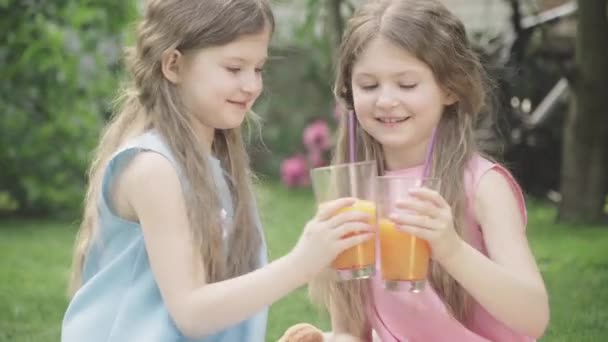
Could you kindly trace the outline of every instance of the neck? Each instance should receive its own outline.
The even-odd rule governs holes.
[[[205,153],[210,154],[212,149],[215,133],[215,129],[207,126],[198,120],[195,119],[193,123],[194,125],[194,129]]]
[[[382,146],[387,171],[395,171],[419,166],[424,164],[426,153],[430,139],[422,142],[416,145],[405,148],[403,147],[398,147]]]

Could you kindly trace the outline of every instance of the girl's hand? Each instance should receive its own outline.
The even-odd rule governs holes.
[[[312,277],[328,266],[342,251],[361,243],[371,238],[374,234],[373,229],[369,222],[371,218],[368,213],[352,210],[342,211],[356,202],[355,198],[343,198],[321,204],[314,218],[307,223],[297,244],[291,252],[297,259],[297,267],[307,274]]]
[[[398,201],[396,206],[398,210],[389,217],[399,229],[406,232],[428,241],[432,252],[433,258],[440,263],[456,253],[463,242],[455,230],[454,225],[454,221],[451,208],[442,196],[436,191],[422,187],[409,190],[410,198]]]

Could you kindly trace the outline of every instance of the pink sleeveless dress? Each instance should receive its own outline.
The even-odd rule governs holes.
[[[474,301],[471,321],[466,327],[451,316],[442,302],[431,286],[427,285],[421,293],[410,293],[406,291],[388,291],[384,289],[379,271],[371,281],[371,290],[374,304],[367,310],[370,323],[376,334],[383,342],[432,342],[436,341],[477,342],[486,341],[499,342],[527,342],[535,340],[514,331],[496,319],[479,304]],[[484,174],[490,170],[495,170],[501,173],[508,181],[519,203],[520,210],[525,222],[527,218],[524,199],[520,187],[508,171],[500,165],[493,163],[477,155],[470,160],[465,177],[465,186],[469,203],[467,211],[467,242],[486,256],[488,255],[483,238],[481,228],[473,211],[473,200],[480,180]],[[391,172],[390,175],[420,176],[422,172],[422,166]],[[376,269],[380,269],[379,262]]]

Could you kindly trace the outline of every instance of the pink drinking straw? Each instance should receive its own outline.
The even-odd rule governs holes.
[[[432,133],[429,145],[427,148],[424,163],[423,169],[423,173],[422,175],[423,179],[429,177],[430,175],[431,167],[431,159],[436,139],[436,128],[434,128],[432,132]]]
[[[355,122],[356,118],[355,117],[355,113],[353,110],[349,110],[348,112],[348,116],[347,118],[348,122],[349,148],[349,162],[353,164],[356,160],[356,141]]]
[[[356,172],[354,165],[356,161],[356,142],[355,121],[356,119],[354,110],[349,110],[347,118],[348,131],[349,153],[349,160],[350,164],[348,168],[350,180],[351,189],[351,193],[354,197],[358,197],[358,190]]]

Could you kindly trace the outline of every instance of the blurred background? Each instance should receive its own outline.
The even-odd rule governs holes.
[[[608,112],[605,100],[608,95],[608,0],[443,0],[465,23],[471,40],[496,83],[493,113],[485,113],[494,120],[479,120],[477,132],[483,148],[511,169],[527,194],[530,242],[548,286],[551,298],[552,320],[544,341],[603,341],[608,334],[608,289],[608,199]],[[123,76],[122,48],[132,41],[133,22],[142,8],[139,0],[0,0],[0,341],[58,341],[61,319],[67,304],[66,285],[69,272],[72,245],[79,220],[88,163],[102,127],[112,112],[112,103]],[[265,91],[254,110],[264,119],[261,134],[251,129],[248,142],[254,166],[260,178],[259,197],[272,258],[289,252],[314,209],[308,173],[310,168],[328,164],[334,140],[334,131],[339,121],[332,93],[333,57],[345,23],[360,0],[275,0],[277,27],[265,76]],[[304,320],[328,328],[327,317],[309,304],[303,288],[271,307],[268,341],[274,341],[291,325]]]

